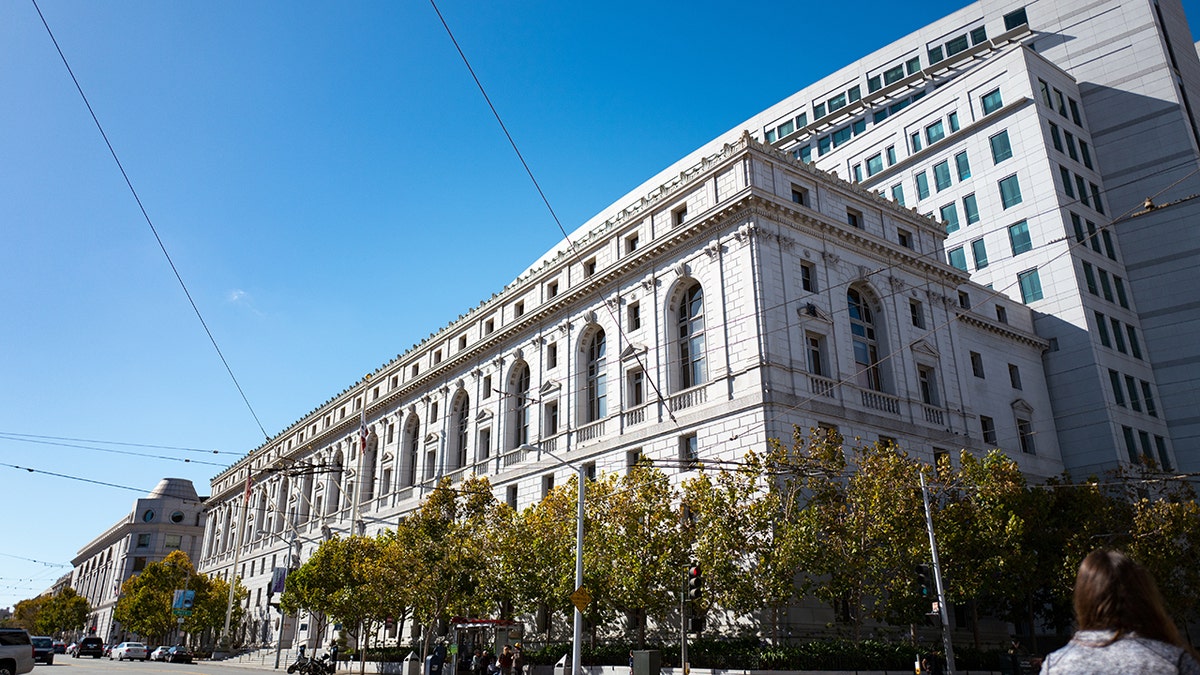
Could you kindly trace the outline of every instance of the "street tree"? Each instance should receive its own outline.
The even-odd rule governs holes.
[[[52,596],[44,604],[35,621],[36,634],[47,635],[60,635],[83,628],[88,616],[91,612],[91,608],[85,597],[77,594],[73,588],[68,586]]]
[[[178,624],[172,612],[175,591],[187,589],[196,590],[198,586],[205,586],[207,579],[197,575],[186,553],[177,549],[161,561],[152,562],[139,574],[128,579],[123,583],[120,597],[114,609],[114,618],[126,628],[145,638],[149,642],[164,642]],[[189,630],[185,623],[184,630]]]

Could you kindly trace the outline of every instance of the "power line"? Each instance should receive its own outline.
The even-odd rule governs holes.
[[[168,461],[214,466],[224,468],[227,464],[184,458],[170,457],[109,448],[56,442],[31,438],[11,437],[0,432],[0,440],[6,440],[43,445],[89,450],[100,452]]]
[[[232,381],[246,406],[265,439],[269,440],[269,437],[232,370],[192,296],[141,200],[93,108],[81,86],[41,10],[36,0],[31,0],[45,28],[79,93],[122,176],[144,218],[186,297]]]

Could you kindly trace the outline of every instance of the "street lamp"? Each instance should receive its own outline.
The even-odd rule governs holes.
[[[524,450],[532,450],[546,454],[560,463],[577,471],[577,518],[576,541],[575,578],[575,588],[577,592],[583,588],[583,560],[585,485],[586,479],[585,470],[583,466],[570,463],[548,450],[536,446],[525,444],[520,447]],[[583,617],[579,605],[575,603],[573,630],[572,657],[572,673],[578,675],[582,674],[581,661],[582,629]]]

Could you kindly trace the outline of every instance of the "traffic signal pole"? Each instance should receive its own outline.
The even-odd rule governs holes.
[[[922,470],[919,475],[922,492],[926,522],[932,557],[934,578],[936,586],[938,602],[938,609],[942,626],[942,634],[946,658],[948,675],[955,675],[956,670],[948,612],[933,524],[928,491]]]

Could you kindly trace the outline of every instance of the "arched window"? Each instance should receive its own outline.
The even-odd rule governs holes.
[[[288,478],[285,474],[280,480],[276,497],[275,516],[273,529],[275,533],[279,533],[284,530],[285,524],[289,524],[292,522],[283,516],[289,512],[290,486]]]
[[[465,467],[468,463],[469,402],[469,395],[465,392],[461,392],[455,401],[452,411],[452,416],[454,439],[453,449],[456,459],[455,468]]]
[[[586,368],[587,406],[585,412],[585,421],[592,422],[600,420],[607,416],[606,397],[606,338],[603,330],[597,330],[588,342]]]
[[[679,384],[679,390],[696,386],[706,381],[703,291],[699,283],[694,283],[681,294],[677,306],[677,341]]]
[[[856,381],[859,386],[872,390],[881,391],[883,386],[879,363],[879,345],[877,337],[875,320],[868,299],[859,290],[851,288],[847,293],[847,299],[852,335]]]
[[[404,432],[404,444],[403,485],[407,487],[415,485],[417,473],[417,468],[421,439],[419,419],[415,414],[409,419]]]
[[[509,380],[508,401],[509,449],[514,449],[529,442],[531,411],[529,394],[531,384],[529,367],[524,363],[519,363],[514,369]]]

